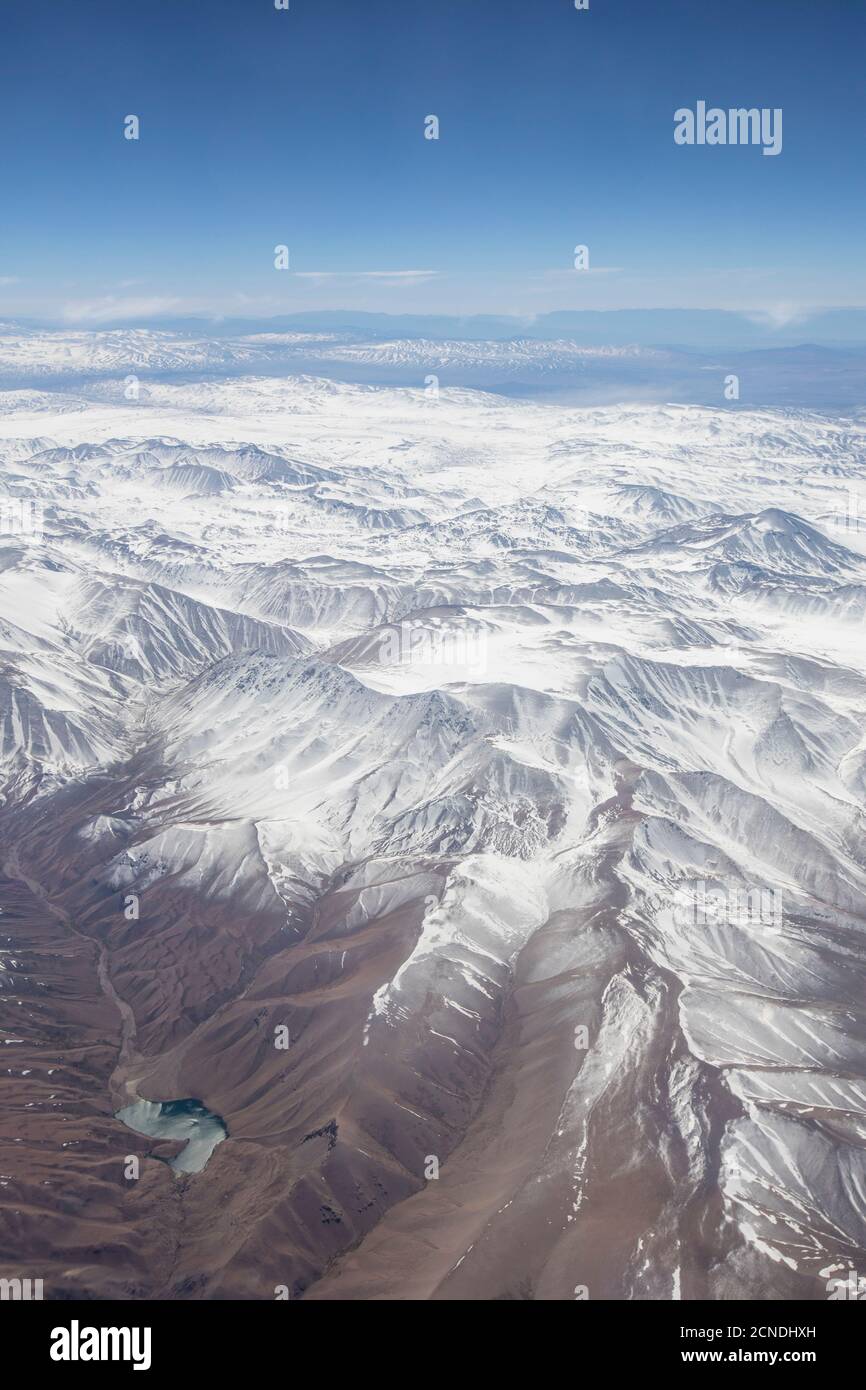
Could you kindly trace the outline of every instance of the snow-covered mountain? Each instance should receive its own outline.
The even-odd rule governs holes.
[[[688,348],[693,338],[683,324],[659,323],[658,336],[647,339],[648,324],[634,323],[635,341],[621,340],[626,321],[610,325],[616,343],[596,342],[599,326],[583,325],[583,337],[568,337],[568,324],[539,321],[534,327],[514,321],[514,334],[493,339],[465,336],[472,324],[442,318],[436,336],[407,336],[411,320],[385,317],[372,334],[349,324],[337,331],[252,331],[252,323],[190,321],[189,328],[67,328],[61,331],[24,324],[0,323],[0,390],[6,391],[5,412],[38,403],[38,391],[48,388],[64,410],[80,408],[80,400],[153,403],[155,386],[183,381],[217,385],[213,392],[199,391],[197,409],[220,410],[226,401],[221,376],[313,377],[320,392],[322,379],[423,390],[429,395],[460,388],[557,399],[588,405],[622,401],[665,402],[671,399],[723,408],[730,398],[729,382],[742,382],[743,400],[775,409],[793,404],[838,412],[860,409],[866,382],[866,353],[861,346],[816,347],[804,323],[801,345],[759,350],[731,347],[728,330],[716,324],[718,347]],[[61,405],[60,390],[70,393]]]
[[[866,449],[863,417],[669,405],[562,407],[461,389],[377,388],[309,375],[187,376],[189,367],[230,372],[241,349],[156,334],[24,335],[0,354],[51,376],[147,369],[148,387],[135,400],[98,387],[0,392],[0,1023],[6,1064],[0,1073],[0,1254],[60,1296],[155,1297],[458,1298],[826,1298],[828,1281],[866,1262],[866,513],[856,509]],[[538,354],[539,344],[351,344],[317,343],[343,362],[391,356],[417,364]],[[196,1099],[179,1129],[218,1115],[226,1132],[199,1172],[173,1161],[182,1143],[151,1107]],[[250,341],[248,363],[294,346]],[[116,1115],[158,1116],[146,1133]]]
[[[537,341],[518,338],[501,342],[406,339],[364,341],[355,334],[303,333],[259,333],[204,338],[175,331],[139,328],[51,331],[0,324],[0,378],[26,377],[34,382],[79,376],[83,385],[92,377],[125,378],[140,371],[148,377],[174,373],[243,371],[262,367],[292,366],[307,359],[323,363],[414,369],[424,371],[491,368],[513,378],[528,370],[542,376],[579,370],[592,362],[642,360],[659,364],[671,362],[675,355],[655,349],[634,347],[583,347],[569,340]]]

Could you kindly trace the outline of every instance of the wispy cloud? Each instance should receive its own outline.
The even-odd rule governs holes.
[[[780,329],[786,327],[807,317],[810,311],[792,302],[781,302],[747,314],[750,320],[762,327],[767,326]]]
[[[65,320],[73,322],[106,322],[124,319],[155,317],[181,309],[184,302],[176,298],[160,296],[122,297],[107,295],[97,299],[68,302],[64,307],[62,315]]]
[[[5,286],[20,283],[20,277],[16,276],[0,276],[0,286]]]
[[[569,283],[585,276],[615,274],[622,273],[624,268],[616,266],[591,266],[578,270],[574,268],[558,268],[545,271],[541,277],[543,280]],[[535,280],[539,277],[529,277]]]
[[[390,271],[313,271],[295,272],[296,278],[318,281],[373,281],[379,283],[408,284],[422,283],[437,277],[438,272],[431,270],[406,269]]]

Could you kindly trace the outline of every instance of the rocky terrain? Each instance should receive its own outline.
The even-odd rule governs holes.
[[[825,1299],[829,1279],[866,1265],[866,492],[863,417],[658,404],[574,408],[422,383],[428,349],[417,348],[416,388],[367,387],[317,376],[176,376],[197,359],[192,349],[131,398],[124,369],[89,389],[27,385],[0,394],[0,1273],[44,1278],[46,1298],[301,1299]],[[184,1168],[184,1139],[165,1132],[157,1107],[193,1100],[173,1117],[214,1126],[215,1141]],[[90,364],[152,363],[153,344],[114,345],[87,343]]]

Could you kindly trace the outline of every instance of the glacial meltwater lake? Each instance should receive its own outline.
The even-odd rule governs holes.
[[[173,1158],[168,1161],[170,1168],[179,1173],[195,1173],[203,1170],[215,1147],[229,1135],[222,1118],[208,1110],[199,1100],[191,1098],[160,1103],[142,1099],[118,1111],[115,1117],[135,1132],[162,1139],[187,1140],[185,1147]]]

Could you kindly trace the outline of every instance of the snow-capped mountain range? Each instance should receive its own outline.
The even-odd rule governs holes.
[[[538,324],[545,336],[532,336],[517,324],[511,337],[481,338],[456,334],[457,322],[442,321],[453,335],[408,337],[402,319],[385,319],[374,336],[347,326],[337,331],[259,329],[245,332],[229,324],[180,328],[155,327],[52,330],[23,324],[0,323],[0,391],[70,388],[76,399],[146,402],[153,383],[212,380],[231,377],[302,375],[380,386],[482,390],[521,396],[539,395],[581,405],[632,402],[663,403],[671,399],[725,409],[736,400],[770,408],[802,406],[839,412],[860,409],[866,384],[866,348],[856,342],[828,346],[805,335],[798,346],[692,348],[670,328],[656,340],[641,337],[611,344],[570,337]],[[731,376],[743,384],[732,395]]]
[[[167,343],[161,335],[66,334],[3,342],[0,363],[34,371],[32,382],[0,394],[0,1068],[0,1264],[43,1278],[50,1296],[315,1299],[826,1298],[828,1281],[866,1267],[866,500],[864,416],[665,404],[576,408],[424,383],[422,369],[484,355],[513,363],[539,344],[316,344],[343,364],[394,355],[419,367],[418,387],[376,387],[312,375],[234,374],[243,350],[256,365],[287,343]],[[191,1098],[222,1119],[227,1134],[196,1173],[171,1168],[179,1143],[129,1129],[117,1111]],[[132,343],[149,381],[138,395],[123,394]],[[45,382],[71,368],[94,376],[87,389]],[[547,358],[581,354],[569,344],[543,344]]]
[[[45,330],[0,324],[0,377],[28,376],[48,380],[75,374],[124,376],[138,369],[150,374],[202,371],[217,372],[270,366],[289,366],[300,359],[314,357],[323,363],[457,369],[488,365],[513,376],[529,366],[546,375],[597,360],[670,360],[672,354],[638,345],[586,347],[567,339],[538,341],[524,338],[497,341],[405,339],[363,341],[348,333],[265,332],[208,338],[160,329]]]

